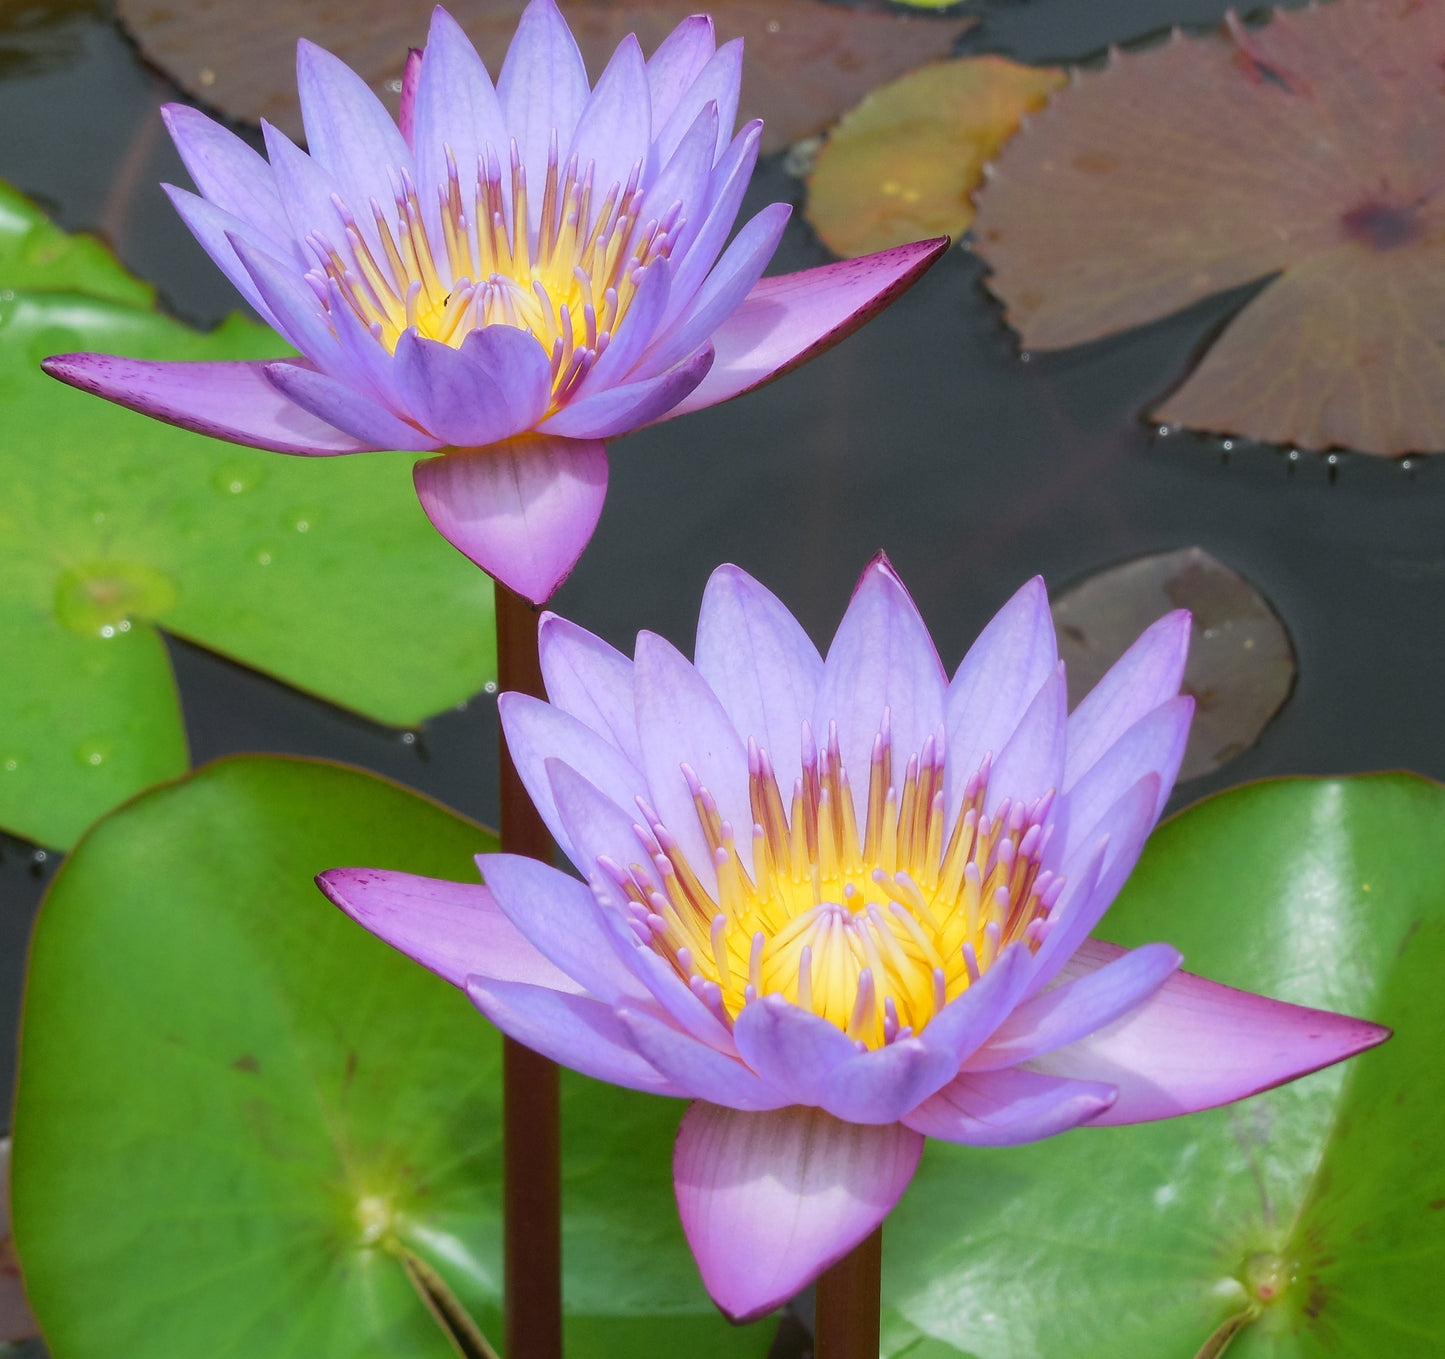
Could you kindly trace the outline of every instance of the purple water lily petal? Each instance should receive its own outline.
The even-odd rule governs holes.
[[[772,1088],[736,1058],[717,1051],[666,1022],[647,1014],[625,1008],[618,1011],[619,1022],[640,1054],[672,1083],[709,1102],[744,1111],[763,1111],[781,1108],[791,1102],[785,1094]]]
[[[597,875],[599,859],[607,859],[625,872],[638,865],[649,892],[659,887],[659,880],[636,833],[641,817],[636,806],[623,807],[608,797],[569,764],[556,756],[545,760],[544,767],[565,838],[558,842],[571,847],[565,851],[576,868],[591,881]]]
[[[429,452],[440,446],[437,441],[339,381],[302,364],[283,361],[264,365],[265,377],[278,391],[320,420],[352,436],[368,448]]]
[[[412,328],[402,334],[395,351],[396,378],[416,421],[443,443],[465,449],[495,445],[531,427],[545,409],[550,386],[547,361],[541,346],[524,331],[503,327],[473,332],[459,349],[418,335]]]
[[[540,665],[549,701],[613,743],[635,767],[641,768],[642,758],[636,727],[632,661],[603,640],[550,612],[544,612],[540,619],[538,638]]]
[[[415,149],[415,108],[422,66],[423,51],[416,48],[410,48],[404,66],[400,92],[397,123],[398,129],[409,148]]]
[[[993,762],[986,808],[992,814],[1004,796],[1030,803],[1062,784],[1066,744],[1067,686],[1063,664],[1059,663],[1045,680],[1026,708],[1016,728]]]
[[[718,357],[708,375],[693,392],[668,412],[669,418],[713,405],[770,382],[839,342],[910,287],[948,247],[948,238],[938,238],[803,272],[764,278],[711,338]]]
[[[713,161],[718,129],[717,105],[709,103],[701,110],[679,145],[646,190],[638,215],[640,223],[663,219],[675,204],[690,205],[691,216],[674,230],[669,260],[685,262],[703,223],[702,205],[706,204],[713,173]]]
[[[594,166],[594,192],[601,200],[614,186],[625,190],[635,167],[646,167],[651,139],[652,122],[649,87],[644,56],[635,35],[628,35],[618,46],[583,106],[570,147],[563,155],[564,164],[570,155],[576,155],[579,167]]]
[[[633,430],[653,421],[679,402],[703,380],[714,363],[714,351],[710,344],[667,373],[594,393],[566,406],[538,426],[539,431],[580,439],[605,439]]]
[[[718,48],[680,97],[668,120],[656,134],[657,153],[664,162],[672,155],[700,111],[709,103],[716,104],[718,111],[718,138],[713,155],[714,162],[721,156],[731,139],[736,120],[742,71],[743,41],[735,38]]]
[[[654,133],[660,130],[675,111],[682,97],[693,84],[715,51],[714,25],[711,16],[698,14],[682,20],[660,44],[647,64],[651,108]]]
[[[282,335],[315,365],[336,376],[347,376],[337,371],[342,359],[341,346],[320,301],[294,265],[281,261],[267,251],[256,248],[239,235],[228,238],[236,257],[248,273]]]
[[[542,955],[503,913],[488,888],[476,883],[459,883],[373,868],[337,868],[320,873],[316,882],[326,896],[345,913],[385,941],[460,989],[469,975],[483,973],[494,978],[580,994],[581,986]]]
[[[283,453],[321,456],[368,451],[381,446],[361,441],[325,423],[282,394],[266,377],[264,362],[168,363],[93,354],[61,354],[45,360],[41,366],[52,377],[141,413],[205,435]]]
[[[674,1157],[675,1190],[684,1230],[710,1295],[733,1320],[748,1321],[771,1311],[868,1236],[887,1215],[912,1179],[922,1150],[922,1137],[898,1124],[873,1126],[845,1123],[820,1110],[789,1108],[769,1113],[744,1113],[701,1102],[689,1107],[680,1127]]]
[[[1119,1089],[1117,1102],[1094,1120],[1101,1125],[1125,1124],[1176,1116],[1244,1098],[1376,1046],[1390,1036],[1388,1028],[1344,1015],[1296,1006],[1232,988],[1183,972],[1176,972],[1145,1003],[1099,1031],[1034,1061],[1035,1068],[1058,1076],[1109,1083]],[[1115,963],[1126,952],[1115,945],[1087,939],[1060,976],[1081,979]]]
[[[895,1123],[953,1078],[957,1072],[957,1064],[946,1051],[926,1045],[918,1038],[907,1038],[848,1058],[829,1071],[822,1085],[820,1105],[834,1116],[854,1123],[875,1125]]]
[[[634,372],[638,367],[638,359],[649,343],[667,305],[670,285],[670,270],[666,260],[658,260],[643,270],[638,288],[623,324],[577,389],[573,401],[579,404],[590,395],[607,390],[629,380],[635,380],[652,374]]]
[[[998,1147],[1019,1145],[1053,1136],[1098,1118],[1117,1097],[1114,1087],[1106,1083],[1068,1079],[1017,1068],[998,1071],[965,1073],[908,1115],[904,1123],[924,1135],[969,1145]]]
[[[987,1042],[1018,1004],[1027,990],[1034,971],[1033,956],[1026,944],[1020,942],[1007,946],[982,977],[946,1006],[923,1030],[922,1039],[928,1046],[948,1050],[955,1072],[964,1061]]]
[[[241,138],[188,105],[171,103],[163,106],[160,114],[174,144],[200,195],[217,209],[244,222],[270,242],[272,251],[279,254],[294,254],[293,238],[271,169],[267,162]]]
[[[591,536],[601,512],[607,481],[607,454],[601,442],[528,435],[491,448],[462,450],[416,464],[413,478],[424,510],[442,535],[479,566],[515,592],[540,605],[548,599],[572,569]]]
[[[734,1025],[733,1038],[740,1056],[769,1084],[786,1093],[795,1103],[810,1105],[821,1104],[829,1072],[856,1055],[858,1050],[842,1031],[832,1023],[776,994],[760,997],[744,1007]]]
[[[264,300],[251,275],[236,253],[233,238],[244,240],[259,251],[268,250],[277,255],[287,252],[287,248],[276,244],[272,238],[246,222],[202,198],[168,184],[162,184],[162,189],[196,241],[267,325],[279,331],[283,328]]]
[[[298,148],[284,133],[262,119],[262,132],[275,183],[295,242],[306,243],[315,233],[350,263],[350,250],[345,231],[346,222],[335,204],[341,189],[324,167]]]
[[[594,999],[541,987],[474,976],[467,979],[466,990],[475,1005],[505,1034],[553,1061],[596,1079],[647,1093],[685,1097],[685,1093],[668,1082],[630,1045],[613,1009]]]

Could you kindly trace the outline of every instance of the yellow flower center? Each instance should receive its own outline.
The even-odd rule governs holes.
[[[963,993],[1015,940],[1037,950],[1065,880],[1042,867],[1053,791],[1029,805],[1004,799],[991,815],[985,812],[990,760],[969,779],[950,828],[945,806],[942,732],[908,760],[900,789],[896,786],[886,718],[872,752],[865,829],[861,836],[834,728],[825,751],[815,752],[806,730],[803,769],[787,814],[768,755],[749,743],[753,868],[749,874],[738,854],[732,830],[689,768],[683,769],[717,871],[717,893],[703,886],[672,835],[648,812],[655,888],[642,866],[600,865],[628,896],[637,928],[725,1022],[756,997],[776,993],[832,1022],[863,1047],[874,1048],[921,1031],[943,1006]]]
[[[319,233],[309,239],[323,263],[310,277],[331,307],[340,299],[390,352],[404,330],[414,326],[420,335],[458,348],[471,330],[490,325],[508,325],[534,334],[551,358],[554,409],[563,404],[607,347],[634,298],[647,266],[668,256],[684,223],[678,201],[657,220],[637,221],[643,195],[640,163],[634,166],[626,184],[616,183],[596,194],[592,161],[580,170],[575,154],[559,174],[555,132],[537,229],[529,228],[526,176],[515,141],[511,143],[510,203],[503,192],[502,172],[492,147],[479,162],[474,202],[464,203],[456,161],[447,147],[448,183],[439,189],[440,243],[432,238],[412,178],[403,170],[396,181],[395,230],[377,200],[370,203],[378,254],[346,204],[337,200],[355,268]]]

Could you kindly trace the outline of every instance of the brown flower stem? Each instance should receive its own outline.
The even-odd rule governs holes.
[[[555,1064],[508,1038],[503,1039],[504,1120],[504,1277],[505,1353],[508,1359],[562,1359],[560,1150],[558,1072]],[[537,641],[538,609],[498,582],[495,587],[499,689],[543,696]],[[548,831],[530,800],[503,743],[500,764],[501,845],[505,852],[526,855],[551,863],[553,846]]]
[[[880,1305],[882,1230],[881,1225],[846,1256],[819,1276],[817,1281],[814,1344],[815,1359],[878,1359],[880,1342]]]

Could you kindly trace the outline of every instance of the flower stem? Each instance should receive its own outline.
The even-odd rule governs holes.
[[[882,1248],[882,1229],[881,1225],[846,1256],[823,1273],[817,1280],[814,1344],[815,1359],[878,1359],[880,1339],[880,1295]]]
[[[504,1269],[505,1353],[508,1359],[562,1359],[560,1150],[558,1074],[555,1064],[508,1038],[503,1038],[504,1118]],[[544,696],[537,643],[538,610],[499,582],[495,585],[499,689]],[[529,798],[503,743],[501,755],[501,842],[503,851],[551,861],[552,840]]]

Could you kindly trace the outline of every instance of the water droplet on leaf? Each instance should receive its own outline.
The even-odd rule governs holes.
[[[257,488],[264,482],[266,475],[264,462],[256,458],[239,457],[230,459],[219,466],[213,476],[213,483],[222,494],[239,495]]]

